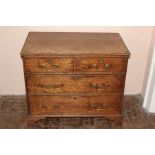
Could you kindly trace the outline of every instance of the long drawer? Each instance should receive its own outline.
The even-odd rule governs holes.
[[[69,93],[95,93],[112,92],[116,92],[123,91],[124,87],[124,76],[126,75],[50,75],[47,74],[43,75],[35,75],[27,76],[26,79],[28,93],[33,94],[42,94]]]
[[[119,57],[115,58],[111,57],[104,57],[106,58],[100,57],[82,57],[78,58],[70,57],[71,58],[65,57],[52,57],[46,58],[41,57],[39,58],[35,57],[33,58],[29,57],[31,58],[26,58],[24,59],[25,71],[27,73],[59,73],[78,72],[89,72],[116,73],[126,72],[127,62],[127,58],[123,57]]]
[[[121,113],[122,101],[122,97],[124,97],[120,94],[111,94],[113,95],[93,96],[30,96],[28,97],[28,101],[30,108],[30,113],[33,114],[43,114],[62,115],[110,115],[119,114]]]

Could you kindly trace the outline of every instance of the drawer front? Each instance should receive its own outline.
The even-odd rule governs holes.
[[[30,96],[29,95],[28,100],[30,107],[30,113],[33,114],[43,114],[62,115],[109,115],[120,114],[122,111],[121,106],[122,108],[122,96],[121,94],[117,95],[119,94],[116,95],[106,96]]]
[[[69,93],[94,93],[113,92],[118,92],[123,90],[124,86],[124,76],[114,75],[87,75],[83,76],[79,75],[71,75],[73,76],[65,75],[34,75],[32,76],[28,76],[27,79],[27,83],[28,93],[33,94],[42,94]]]
[[[74,59],[70,58],[24,58],[25,71],[26,73],[31,72],[47,72],[51,73],[56,72],[70,72],[74,71]]]
[[[110,58],[106,57],[108,58],[79,58],[77,61],[77,71],[82,72],[86,71],[87,72],[109,72],[113,73],[122,72],[126,72],[127,64],[128,59],[126,58]]]

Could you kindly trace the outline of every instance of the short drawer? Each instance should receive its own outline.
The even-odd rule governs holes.
[[[43,114],[62,115],[109,115],[120,114],[122,111],[121,106],[122,108],[122,95],[120,94],[114,95],[114,94],[110,96],[109,95],[97,96],[29,96],[28,99],[29,104],[30,108],[30,113],[33,114]]]
[[[104,57],[98,58],[100,57],[94,58],[96,57],[92,58],[87,57],[89,58],[78,58],[77,61],[77,71],[82,72],[107,72],[114,73],[121,72],[119,73],[124,72],[126,72],[127,64],[128,59],[123,57],[117,58],[108,57],[102,58]]]
[[[54,58],[56,57],[52,58],[53,57],[48,58],[39,58],[36,57],[32,58],[24,58],[24,63],[25,71],[26,73],[30,72],[34,72],[34,73],[38,72],[42,73],[43,72],[53,73],[54,72],[73,72],[74,70],[74,59],[70,58],[62,58],[64,57],[58,58]]]
[[[26,76],[28,94],[29,93],[32,94],[44,94],[71,93],[96,93],[111,92],[115,92],[122,91],[124,88],[124,75],[32,75],[27,77]]]

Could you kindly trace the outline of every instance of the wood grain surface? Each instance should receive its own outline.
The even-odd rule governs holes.
[[[28,99],[30,106],[30,113],[33,114],[43,114],[63,115],[108,115],[121,114],[122,100],[123,95],[121,94],[111,94],[111,95],[91,96],[29,96],[29,99]]]
[[[123,116],[122,113],[124,90],[128,59],[130,54],[120,35],[116,33],[78,33],[48,32],[30,32],[27,38],[21,53],[23,59],[24,73],[25,77],[26,91],[28,110],[27,124],[30,124],[40,119],[44,119],[47,117],[63,117],[91,116],[89,117],[99,116],[114,120],[119,125],[121,125]]]
[[[33,94],[43,94],[68,93],[93,93],[114,92],[122,92],[124,88],[124,77],[126,76],[114,75],[33,75],[25,77],[27,78],[27,83],[28,93]]]
[[[84,33],[70,32],[66,33],[62,32],[30,32],[28,35],[26,42],[24,46],[21,54],[22,56],[35,55],[52,55],[56,54],[56,55],[60,54],[64,55],[69,54],[78,55],[89,54],[93,54],[108,55],[106,54],[115,55],[124,55],[128,56],[130,55],[126,46],[123,41],[121,37],[118,33]]]

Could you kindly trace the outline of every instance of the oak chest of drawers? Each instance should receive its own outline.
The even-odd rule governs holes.
[[[28,110],[27,123],[30,124],[34,121],[48,117],[104,117],[113,120],[118,124],[122,124],[122,114],[124,90],[128,59],[130,54],[122,39],[118,33],[80,33],[46,32],[30,32],[23,47],[21,54],[23,61],[25,79]]]

